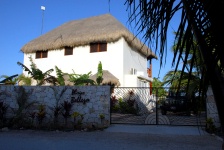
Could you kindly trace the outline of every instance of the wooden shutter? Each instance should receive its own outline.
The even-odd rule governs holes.
[[[98,44],[96,43],[91,43],[90,46],[90,53],[97,52],[98,50]]]
[[[49,51],[42,51],[42,58],[47,58],[48,52]]]
[[[71,47],[65,47],[64,55],[73,55],[73,48]]]
[[[37,51],[36,54],[36,59],[41,58],[41,51]]]
[[[99,50],[100,52],[107,51],[107,43],[100,43],[99,46]]]

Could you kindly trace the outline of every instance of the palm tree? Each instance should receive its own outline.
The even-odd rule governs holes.
[[[173,92],[178,92],[180,89],[185,91],[187,95],[188,96],[192,98],[193,97],[195,97],[195,95],[201,93],[200,84],[200,77],[199,77],[197,72],[192,72],[191,76],[188,72],[184,72],[180,81],[180,77],[182,73],[182,71],[180,70],[178,71],[170,71],[164,76],[163,81],[163,85],[170,85],[170,90],[171,88]],[[204,97],[205,96],[200,94],[199,97],[204,98]]]
[[[222,129],[224,132],[224,100],[224,79],[223,75],[224,63],[224,41],[223,37],[224,33],[224,4],[223,0],[206,0],[208,1],[200,0],[152,0],[126,0],[126,4],[128,7],[130,22],[134,22],[139,33],[143,33],[143,36],[149,44],[156,42],[156,53],[159,49],[160,64],[163,64],[162,60],[165,57],[166,51],[167,32],[169,24],[172,18],[177,11],[181,11],[180,23],[177,32],[179,39],[176,35],[177,45],[173,60],[173,65],[177,65],[175,71],[177,71],[177,67],[183,56],[183,58],[183,65],[180,77],[182,79],[185,70],[190,50],[194,52],[193,58],[197,50],[194,46],[194,37],[197,40],[205,67],[201,78],[200,87],[205,93],[207,85],[210,84],[213,90]],[[191,66],[189,72],[190,76],[192,73],[194,62],[191,62]],[[183,50],[186,45],[186,51],[183,55]]]
[[[202,75],[203,68],[205,68],[200,52],[196,39],[194,39],[193,44],[195,51],[190,49],[189,52],[187,60],[185,65],[186,65],[185,69],[183,72],[182,70],[170,71],[164,76],[163,81],[163,85],[170,85],[171,89],[176,89],[175,93],[176,92],[179,90],[177,89],[183,89],[190,95],[194,95],[199,92],[200,94],[199,96],[201,96],[200,85],[200,82]],[[174,44],[172,47],[172,52],[175,53],[178,41],[184,42],[183,41],[183,39],[178,39],[181,38],[175,31],[174,33],[177,38],[174,42]],[[184,56],[187,50],[187,45],[183,45],[183,52]],[[183,62],[184,60],[182,56],[181,55],[180,60],[181,58]],[[204,96],[206,95],[202,95],[202,99]],[[177,65],[182,64],[184,63],[180,63]]]

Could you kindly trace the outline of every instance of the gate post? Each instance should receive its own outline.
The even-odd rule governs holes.
[[[156,88],[156,125],[158,125],[158,108],[157,110],[158,104],[158,88]]]
[[[219,128],[221,126],[220,123],[219,117],[216,104],[213,93],[211,86],[209,86],[206,95],[207,93],[206,103],[207,115],[207,119],[210,118],[212,119],[214,124],[216,128]]]

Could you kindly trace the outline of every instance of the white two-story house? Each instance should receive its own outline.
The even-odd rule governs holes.
[[[148,87],[150,82],[152,82],[151,69],[147,67],[150,60],[157,57],[148,47],[140,42],[132,33],[110,14],[102,15],[68,22],[25,44],[21,49],[24,54],[24,60],[23,64],[28,67],[30,67],[30,62],[29,57],[31,56],[37,67],[43,71],[46,71],[56,66],[66,73],[73,73],[73,69],[76,74],[84,74],[89,72],[96,73],[98,64],[101,61],[104,70],[108,71],[119,79],[120,87]],[[52,75],[56,75],[54,71]]]

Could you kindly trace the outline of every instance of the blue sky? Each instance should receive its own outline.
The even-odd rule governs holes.
[[[45,6],[43,28],[43,34],[59,26],[68,21],[81,19],[104,14],[109,13],[109,7],[110,9],[110,13],[133,33],[136,32],[133,28],[131,28],[128,22],[128,16],[127,7],[125,4],[124,6],[125,0],[110,0],[110,8],[109,5],[108,0],[0,0],[0,21],[1,19],[0,28],[0,34],[1,32],[0,41],[1,48],[0,63],[1,64],[0,71],[0,75],[6,75],[10,76],[16,74],[22,74],[22,68],[16,64],[18,61],[23,63],[23,53],[20,51],[23,45],[37,37],[41,35],[42,19],[42,13],[41,6]],[[174,36],[171,29],[168,34],[168,39],[167,43],[168,49],[168,53],[165,66],[162,66],[159,79],[162,80],[163,76],[171,69],[171,63],[173,54],[169,52],[172,45]],[[153,77],[158,77],[160,64],[158,60],[153,59]],[[176,27],[176,19],[171,24],[172,29]],[[154,52],[156,51],[152,48],[151,48]]]

